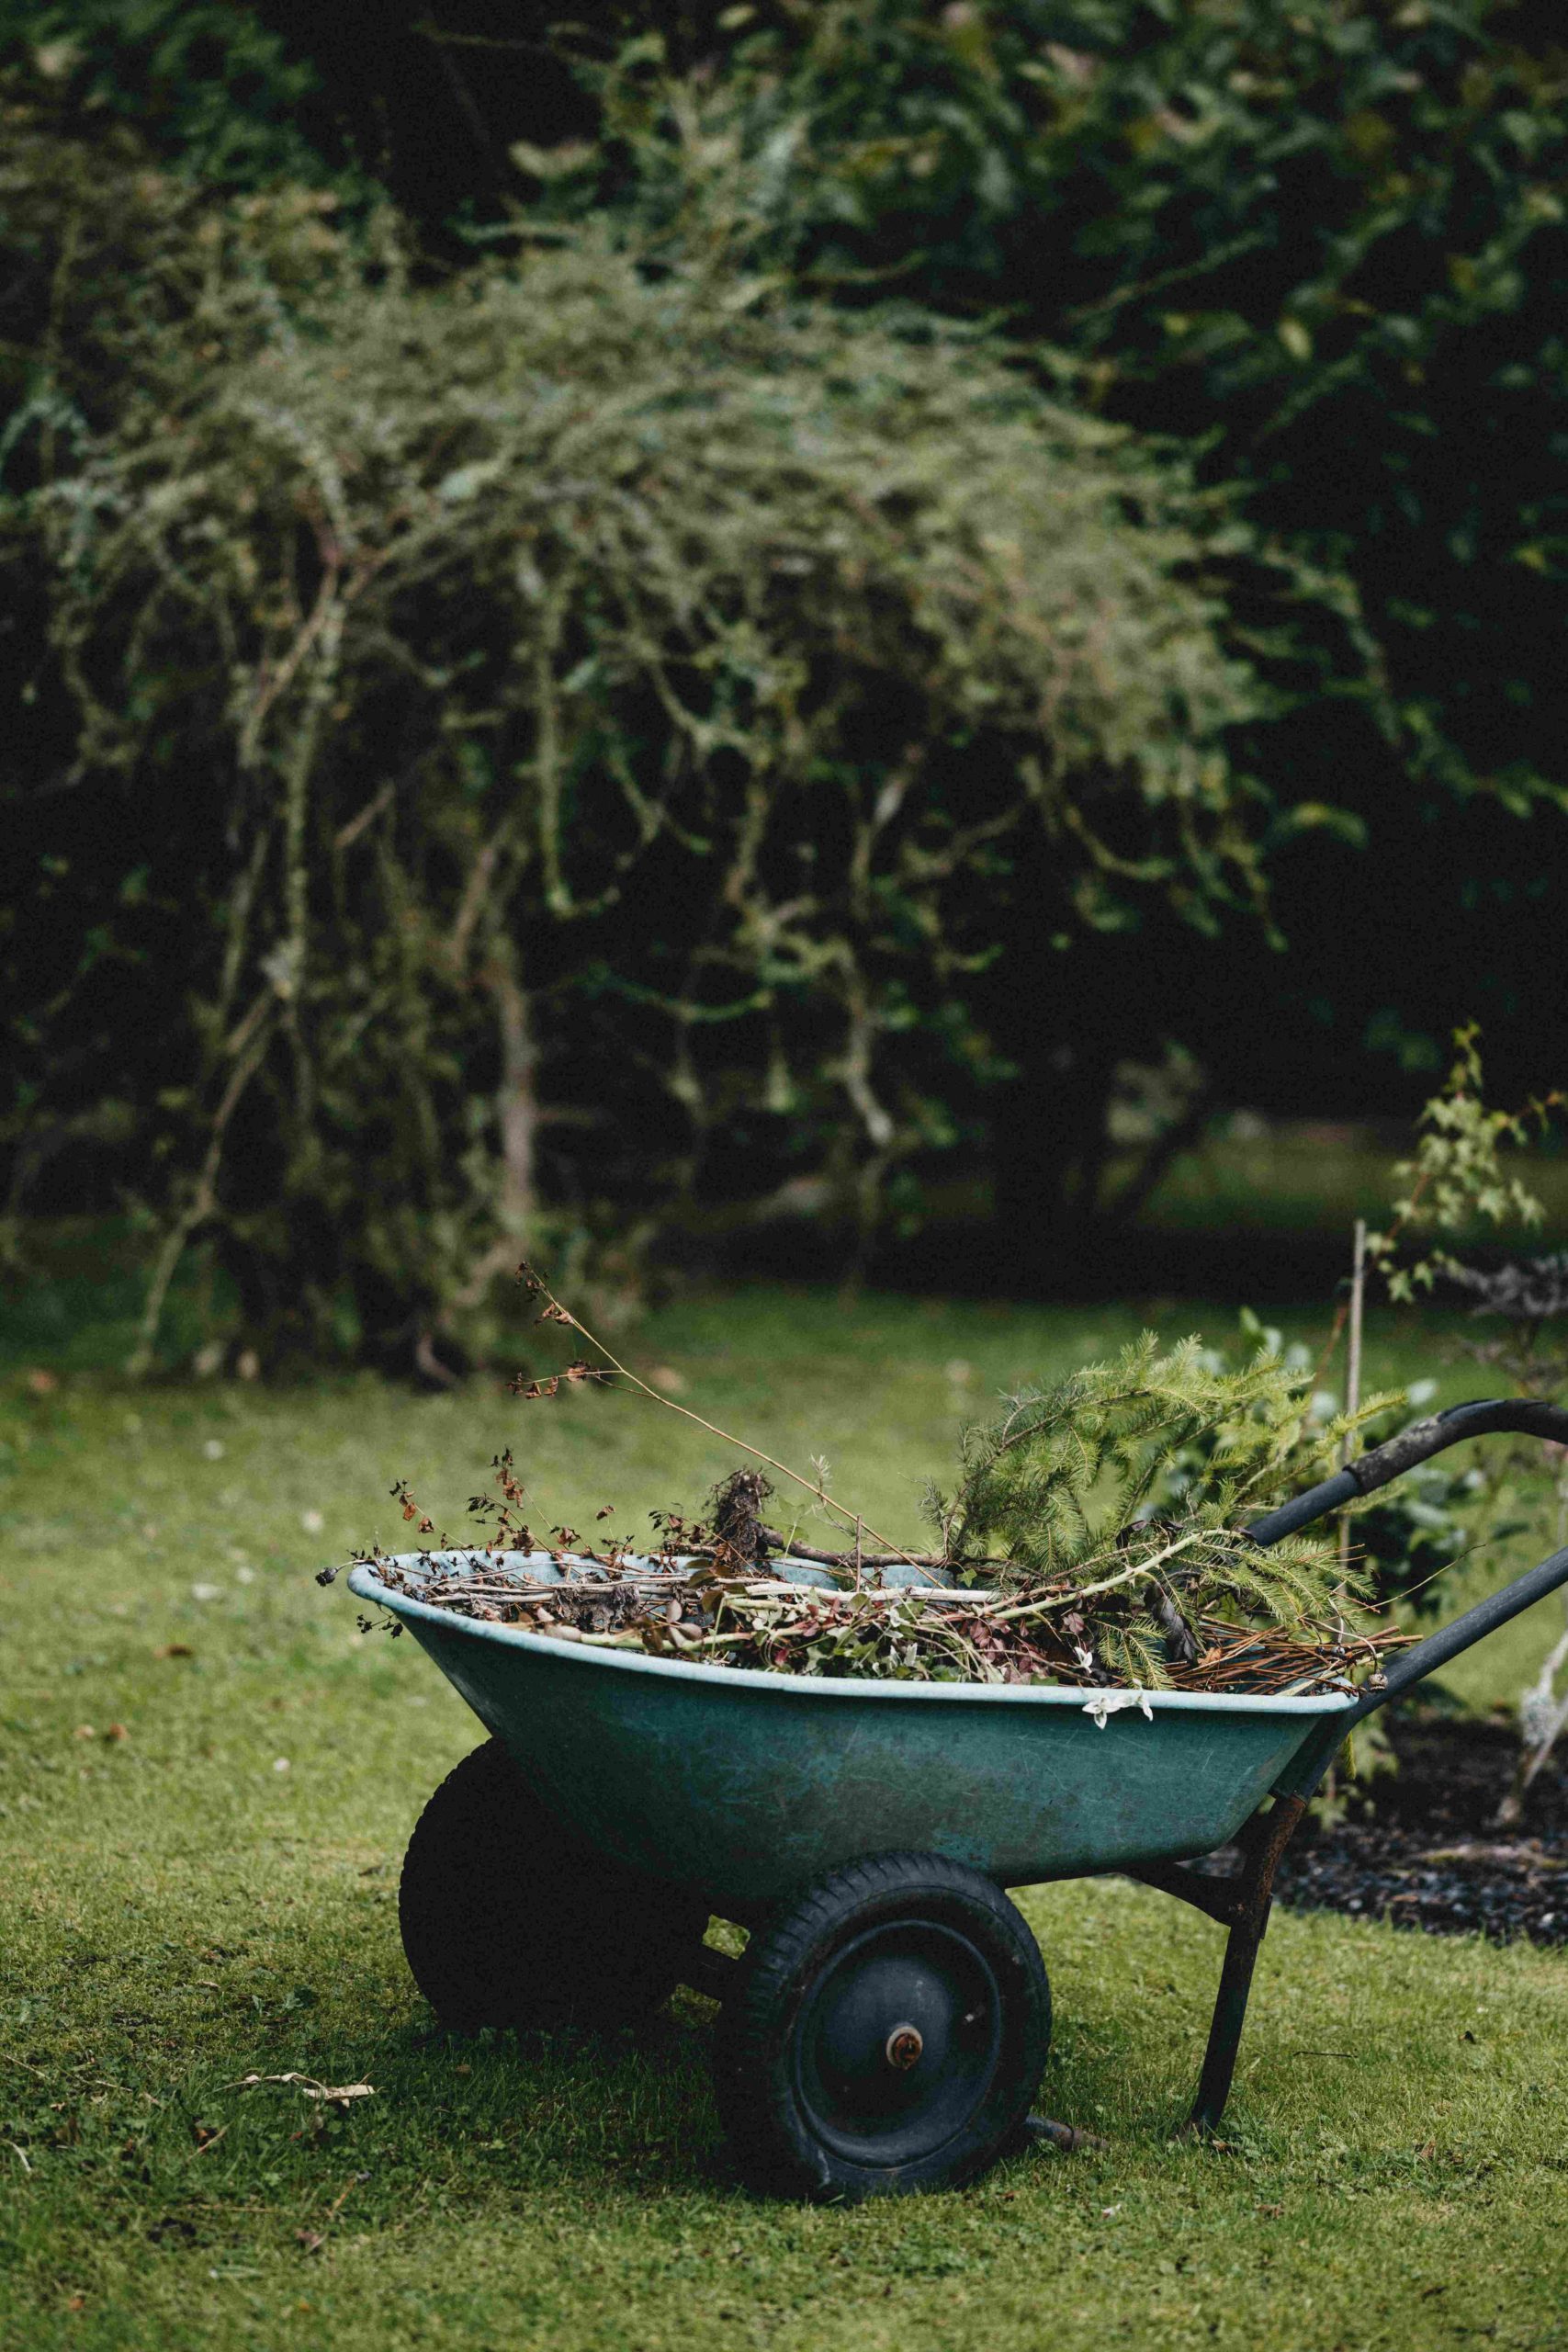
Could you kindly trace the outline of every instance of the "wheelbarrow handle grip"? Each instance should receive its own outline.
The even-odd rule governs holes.
[[[1568,1446],[1568,1410],[1529,1400],[1499,1399],[1460,1405],[1417,1423],[1257,1523],[1248,1532],[1265,1546],[1345,1503],[1373,1491],[1434,1453],[1471,1438],[1503,1431],[1530,1435]],[[1364,1690],[1354,1707],[1330,1717],[1304,1747],[1279,1785],[1280,1794],[1311,1794],[1347,1734],[1358,1723],[1568,1582],[1568,1546],[1465,1611],[1446,1627],[1402,1653],[1382,1675],[1380,1689]]]
[[[1247,1531],[1254,1541],[1266,1546],[1308,1525],[1324,1515],[1380,1488],[1416,1465],[1451,1446],[1477,1437],[1500,1432],[1524,1434],[1568,1447],[1568,1409],[1528,1399],[1491,1399],[1461,1404],[1419,1421],[1253,1523]]]
[[[1465,1440],[1500,1432],[1514,1432],[1568,1447],[1568,1410],[1542,1402],[1520,1398],[1477,1400],[1458,1405],[1416,1423],[1348,1465],[1360,1493],[1371,1493],[1434,1454]]]

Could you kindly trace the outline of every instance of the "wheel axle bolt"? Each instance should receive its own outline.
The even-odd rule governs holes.
[[[923,2037],[915,2026],[906,2023],[896,2027],[888,2036],[884,2049],[886,2063],[897,2071],[908,2071],[917,2064],[923,2052]]]

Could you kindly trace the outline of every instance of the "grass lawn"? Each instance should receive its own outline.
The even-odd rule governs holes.
[[[544,1521],[690,1501],[728,1462],[722,1447],[657,1409],[592,1394],[522,1408],[489,1381],[424,1400],[363,1380],[275,1393],[223,1383],[133,1389],[96,1365],[93,1345],[24,1326],[0,1389],[4,1581],[0,1813],[0,2343],[6,2347],[413,2346],[705,2352],[705,2347],[1226,2346],[1562,2346],[1568,2302],[1568,1969],[1562,1953],[1421,1938],[1325,1917],[1275,1916],[1224,2147],[1172,2139],[1196,2075],[1221,1943],[1216,1928],[1154,1894],[1114,1880],[1036,1890],[1021,1897],[1050,1967],[1059,2024],[1043,2103],[1109,2143],[1076,2158],[1021,2154],[967,2193],[840,2211],[754,2204],[730,2180],[706,2088],[710,2007],[686,1993],[642,2040],[525,2048],[435,2040],[400,1959],[394,1908],[400,1854],[421,1803],[479,1729],[413,1645],[357,1634],[352,1598],[308,1573],[360,1541],[402,1533],[387,1489],[399,1476],[452,1525],[499,1445],[513,1444]],[[826,1452],[839,1488],[891,1533],[914,1532],[919,1476],[944,1464],[955,1430],[1013,1376],[1058,1369],[1130,1337],[1138,1318],[754,1290],[658,1316],[627,1344],[684,1382],[683,1399],[794,1461]],[[1517,1688],[1561,1622],[1536,1611],[1452,1678],[1479,1704]],[[1371,1376],[1445,1375],[1392,1326],[1373,1325]],[[376,2090],[326,2122],[296,2086],[241,2082],[294,2072]],[[1448,1374],[1444,1401],[1484,1385]],[[26,1372],[66,1367],[40,1394]]]

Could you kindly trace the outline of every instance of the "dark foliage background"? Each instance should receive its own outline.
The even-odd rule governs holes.
[[[1346,1113],[1413,1111],[1453,1023],[1479,1012],[1501,1095],[1540,1084],[1567,980],[1562,842],[1568,56],[1552,11],[1492,0],[1437,6],[1234,0],[580,11],[570,27],[505,0],[321,10],[10,2],[0,9],[11,129],[4,186],[5,548],[14,758],[4,788],[22,885],[6,919],[14,1209],[134,1198],[172,1236],[216,1235],[265,1348],[448,1349],[523,1222],[625,1235],[726,1220],[791,1186],[862,1255],[915,1224],[943,1165],[990,1170],[1010,1280],[1080,1281],[1213,1104]],[[410,493],[434,494],[508,359],[568,281],[599,324],[520,364],[615,397],[598,346],[638,366],[646,289],[682,288],[661,324],[728,417],[776,373],[792,387],[786,530],[817,534],[836,498],[855,624],[834,639],[814,589],[778,596],[779,512],[735,518],[716,607],[660,606],[702,684],[673,725],[643,624],[615,641],[615,763],[586,732],[565,832],[584,873],[615,864],[626,780],[661,808],[609,912],[568,915],[538,836],[477,927],[528,965],[529,1039],[500,1021],[492,957],[456,983],[446,966],[466,883],[521,786],[516,741],[477,786],[471,758],[540,714],[518,680],[535,626],[499,560],[504,500],[448,535],[449,591],[401,573]],[[307,885],[288,884],[287,755],[242,753],[247,693],[287,731],[320,647],[275,684],[344,553],[311,505],[323,469],[252,394],[275,366],[353,477],[354,528],[375,552],[364,639],[318,696]],[[1041,618],[1032,652],[1010,637],[1005,565],[930,637],[921,571],[973,533],[1011,465]],[[1069,513],[1124,620],[1096,718],[1068,741],[1052,695],[1074,670]],[[341,1094],[285,1083],[290,1001],[267,974],[295,888],[320,930],[318,1055]],[[362,977],[388,939],[389,868],[350,883],[332,842],[379,793],[407,913],[403,1012],[368,1014]],[[270,1036],[209,1174],[214,1121],[253,1043],[220,1022],[239,881],[260,860],[248,945]],[[711,701],[763,579],[772,651],[816,684],[780,697],[750,678],[721,755]],[[852,482],[912,399],[914,500],[869,529]],[[784,970],[764,940],[804,848],[827,862]],[[763,778],[776,854],[736,896],[749,775]],[[919,776],[870,871],[855,840],[918,745]],[[699,1020],[671,963],[697,944],[726,977]],[[1112,1150],[1108,1108],[1139,1089],[1143,1168]],[[550,670],[562,691],[590,657],[602,585],[573,608],[585,639]],[[523,1186],[506,1107],[523,1083],[532,1128]]]
[[[1205,479],[1240,484],[1258,529],[1353,587],[1383,695],[1309,623],[1294,650],[1322,673],[1271,755],[1303,793],[1353,810],[1358,824],[1309,837],[1273,876],[1290,962],[1260,986],[1239,978],[1246,940],[1192,976],[1191,1035],[1223,1037],[1226,1085],[1272,1107],[1312,1092],[1339,1110],[1390,1102],[1390,1066],[1435,1067],[1443,1026],[1469,1005],[1485,1017],[1501,1073],[1523,1080],[1544,1006],[1562,1002],[1563,929],[1553,845],[1565,783],[1555,695],[1563,664],[1565,519],[1568,49],[1553,11],[1478,1],[1457,7],[1358,6],[1017,6],[934,11],[893,5],[789,12],[765,32],[741,28],[739,58],[702,85],[682,122],[641,67],[609,83],[613,111],[638,158],[636,188],[679,233],[705,178],[746,187],[758,255],[859,302],[898,289],[1071,354],[1100,412],[1190,441]],[[1255,619],[1244,573],[1233,592],[1238,622]]]

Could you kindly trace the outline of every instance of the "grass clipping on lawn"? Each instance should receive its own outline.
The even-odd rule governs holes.
[[[892,1544],[825,1488],[655,1391],[615,1358],[532,1276],[546,1320],[568,1326],[596,1351],[549,1379],[513,1384],[531,1401],[582,1382],[635,1390],[739,1447],[753,1459],[715,1487],[703,1515],[655,1510],[656,1547],[584,1544],[575,1529],[557,1525],[542,1544],[526,1521],[527,1495],[509,1451],[493,1462],[493,1489],[468,1504],[485,1530],[480,1544],[457,1548],[445,1534],[411,1560],[363,1554],[387,1587],[476,1618],[597,1645],[788,1673],[922,1680],[1062,1684],[1138,1691],[1176,1689],[1282,1693],[1347,1687],[1401,1636],[1371,1618],[1367,1596],[1324,1539],[1299,1535],[1264,1550],[1245,1534],[1246,1521],[1311,1481],[1359,1424],[1398,1398],[1374,1397],[1354,1419],[1314,1418],[1312,1376],[1265,1348],[1236,1368],[1190,1338],[1163,1355],[1149,1333],[1115,1359],[1010,1397],[1000,1417],[964,1432],[953,1486],[926,1492],[934,1548],[920,1554]],[[808,1495],[812,1511],[852,1532],[853,1545],[829,1549],[767,1516],[777,1489],[768,1472]],[[778,1571],[780,1560],[812,1562],[829,1581],[806,1587]],[[423,1537],[435,1531],[401,1482],[392,1490]]]

